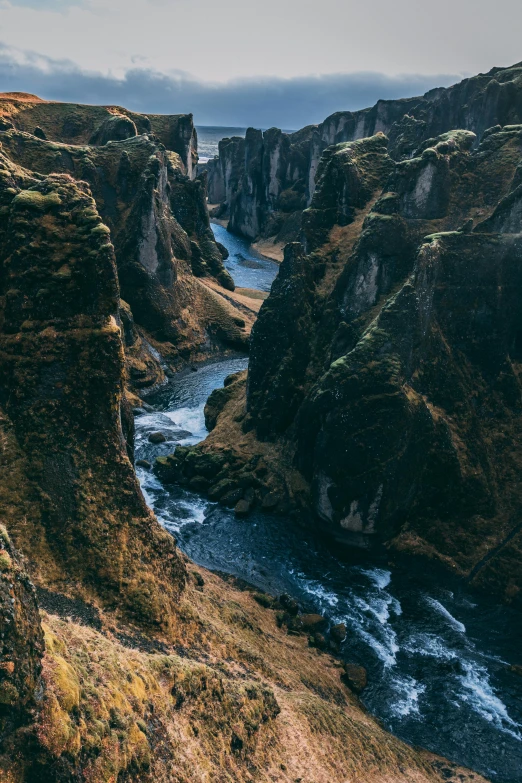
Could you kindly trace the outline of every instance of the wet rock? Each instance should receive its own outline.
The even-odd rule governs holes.
[[[158,431],[154,432],[152,432],[148,437],[148,441],[153,444],[160,444],[166,442],[167,438],[166,437],[162,432]]]
[[[209,499],[214,501],[219,499],[226,494],[232,491],[237,489],[237,484],[233,479],[225,478],[210,487],[208,491],[208,495]]]
[[[344,672],[341,678],[346,685],[357,694],[361,693],[367,686],[367,672],[364,667],[351,663],[344,663]]]
[[[234,394],[234,383],[233,381],[220,388],[214,389],[208,398],[204,408],[205,426],[211,432],[215,427],[219,416],[225,406]],[[228,376],[234,378],[236,376]]]
[[[150,470],[152,466],[150,462],[144,459],[141,459],[136,461],[136,466],[146,468],[144,469]]]
[[[227,492],[219,498],[219,503],[225,506],[232,507],[236,505],[242,498],[243,492],[241,488],[240,488]]]
[[[340,644],[346,639],[347,633],[347,629],[345,623],[338,623],[340,624],[333,625],[330,629],[330,637],[335,643]]]
[[[186,453],[184,464],[184,471],[188,476],[196,474],[201,475],[208,479],[214,479],[219,473],[226,461],[226,456],[222,454],[211,452],[202,452],[196,449],[189,449],[189,452],[180,452],[180,447],[178,447],[175,453],[180,455]]]
[[[242,497],[236,504],[234,508],[235,515],[239,517],[246,517],[250,512],[252,508],[252,502]]]
[[[153,466],[153,471],[162,482],[167,483],[172,483],[181,482],[184,478],[181,460],[174,455],[156,457]]]
[[[189,480],[188,485],[190,489],[196,492],[205,492],[208,488],[210,483],[209,479],[198,475],[193,477]]]
[[[270,511],[276,509],[278,505],[282,502],[283,498],[277,491],[270,491],[262,497],[261,505],[262,509],[266,511]]]
[[[229,256],[229,252],[227,248],[221,243],[220,242],[216,242],[218,248],[220,252],[223,259],[224,260],[226,260]]]

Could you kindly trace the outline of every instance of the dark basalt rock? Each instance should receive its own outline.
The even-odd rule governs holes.
[[[0,97],[0,106],[2,114],[0,129],[5,130],[7,125],[32,134],[36,126],[40,128],[48,140],[75,145],[86,145],[94,135],[94,143],[104,143],[112,139],[119,140],[140,134],[148,134],[167,149],[179,155],[185,173],[191,178],[195,178],[197,159],[197,137],[192,115],[144,115],[129,111],[122,107],[109,107],[46,101],[42,101],[35,96],[21,95],[11,93]],[[103,128],[109,132],[110,137],[100,142],[95,135]]]
[[[159,432],[152,432],[148,437],[149,442],[154,444],[158,444],[163,443],[167,440],[166,436],[161,432],[157,431]]]
[[[201,276],[212,277],[229,290],[235,286],[224,268],[221,254],[213,238],[206,207],[205,181],[188,177],[178,156],[142,135],[100,147],[84,147],[45,142],[23,133],[12,131],[4,135],[3,148],[13,161],[44,174],[60,171],[88,182],[105,223],[109,229],[115,252],[122,297],[130,310],[123,309],[122,316],[127,325],[125,333],[128,346],[133,347],[140,334],[133,335],[133,324],[144,329],[160,342],[168,342],[180,355],[179,363],[202,349],[208,351],[209,329],[217,347],[228,344],[245,346],[247,341],[228,313],[215,308],[209,313],[203,306],[194,287],[194,272]],[[133,384],[139,388],[161,380],[164,371],[151,360],[140,341],[129,353],[132,358],[130,371]],[[187,321],[187,309],[190,304],[191,316]]]
[[[522,575],[519,563],[522,541],[515,510],[521,501],[518,476],[522,451],[520,420],[522,393],[517,371],[521,326],[518,302],[522,296],[521,183],[522,125],[492,129],[477,148],[470,131],[451,131],[421,144],[415,158],[394,164],[382,136],[329,148],[321,163],[315,196],[303,222],[310,253],[297,244],[287,246],[285,260],[253,330],[247,396],[249,421],[259,439],[274,440],[310,485],[310,506],[318,525],[349,545],[371,548],[382,542],[402,552],[432,557],[507,600],[520,600]]]
[[[290,218],[310,205],[318,180],[319,163],[325,150],[332,145],[365,138],[381,132],[389,136],[391,157],[400,160],[412,157],[423,143],[457,128],[471,131],[476,135],[475,146],[487,129],[522,122],[521,80],[522,63],[508,68],[494,68],[488,73],[469,78],[451,87],[431,90],[423,96],[397,100],[380,100],[373,107],[354,112],[336,112],[319,125],[307,127],[293,134],[285,134],[275,127],[264,132],[248,129],[245,139],[226,139],[220,145],[218,158],[208,163],[211,203],[221,205],[220,214],[230,215],[229,229],[250,239],[287,233],[285,225],[294,224],[293,235],[284,237],[286,242],[299,239],[299,221]]]
[[[351,663],[344,663],[344,672],[341,678],[349,688],[359,695],[367,686],[367,672],[364,667]]]

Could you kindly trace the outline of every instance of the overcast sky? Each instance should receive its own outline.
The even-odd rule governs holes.
[[[194,112],[197,123],[296,127],[319,121],[334,110],[359,108],[373,104],[378,97],[398,97],[421,93],[434,86],[453,83],[466,75],[522,60],[522,2],[515,0],[438,0],[434,4],[415,0],[269,0],[15,0],[0,0],[0,89],[35,92],[45,98],[123,104],[140,111]]]

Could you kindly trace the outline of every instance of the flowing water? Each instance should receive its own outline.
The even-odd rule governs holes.
[[[509,665],[522,663],[521,614],[493,604],[445,581],[419,582],[413,575],[381,563],[350,559],[318,535],[304,531],[291,520],[258,513],[245,520],[236,519],[233,512],[180,487],[163,487],[150,471],[139,468],[138,473],[147,502],[190,558],[209,569],[229,572],[275,595],[286,592],[297,598],[303,608],[324,613],[333,623],[344,622],[349,630],[342,652],[347,659],[363,664],[369,672],[369,685],[363,694],[363,702],[395,735],[470,767],[500,783],[522,782],[522,677],[510,670]],[[228,374],[247,367],[248,359],[240,356],[207,362],[195,372],[182,372],[146,398],[156,411],[136,417],[136,457],[151,460],[157,455],[170,453],[177,444],[195,444],[206,436],[203,408],[209,394]],[[158,446],[148,443],[148,433],[160,429],[170,440]],[[218,238],[236,253],[237,239],[223,231]],[[243,242],[241,252],[246,259],[258,260]],[[252,276],[240,284],[255,288],[258,279]]]
[[[253,249],[246,240],[229,233],[226,228],[217,223],[212,223],[211,226],[216,240],[227,247],[230,256],[224,262],[226,268],[230,273],[238,287],[253,288],[266,292],[270,291],[271,285],[277,273],[279,265],[275,262],[265,257]]]

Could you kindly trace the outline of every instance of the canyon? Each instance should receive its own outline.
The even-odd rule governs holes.
[[[273,129],[219,142],[219,158],[200,168],[192,115],[141,115],[123,109],[48,102],[26,93],[0,94],[0,625],[0,780],[10,783],[84,781],[280,781],[284,783],[484,781],[492,757],[461,760],[456,735],[449,762],[408,736],[397,737],[364,706],[365,671],[350,645],[357,633],[338,616],[291,593],[290,564],[302,568],[294,551],[309,548],[320,578],[340,567],[337,590],[360,579],[378,592],[380,628],[403,611],[389,590],[389,561],[432,573],[458,593],[462,584],[503,604],[515,623],[522,595],[520,505],[520,263],[522,247],[522,68],[515,65],[415,99],[391,102],[357,113],[345,112],[291,135]],[[483,720],[503,732],[507,762],[500,779],[512,782],[521,735],[485,678],[479,684],[496,711]],[[208,203],[234,235],[288,242],[279,268],[209,220]],[[259,533],[268,559],[284,558],[278,580],[242,567],[249,537]],[[380,560],[346,570],[315,537],[316,533]],[[474,688],[475,659],[463,657],[443,669],[444,681],[455,675]],[[414,723],[419,693],[408,674],[410,704],[391,696]],[[426,602],[461,637],[464,631],[437,597]],[[502,668],[517,684],[519,659]],[[359,607],[369,593],[354,593],[347,602]]]
[[[256,499],[286,514],[292,511],[346,544],[364,548],[384,547],[398,556],[413,556],[437,563],[506,601],[520,603],[522,530],[517,516],[520,394],[518,346],[519,263],[521,248],[521,171],[522,125],[510,124],[484,129],[480,139],[473,130],[455,129],[423,141],[415,134],[416,149],[398,157],[395,106],[389,140],[381,131],[366,138],[330,145],[321,156],[310,206],[301,213],[301,242],[288,243],[278,276],[256,322],[251,339],[248,379],[236,378],[221,395],[210,398],[212,433],[197,450],[211,458],[230,452],[227,491],[243,484],[259,487]],[[430,98],[429,110],[423,102],[426,133],[456,121],[451,101],[466,91],[468,124],[479,129],[502,109],[510,117],[518,117],[522,68],[516,67],[473,79]],[[186,470],[173,460],[157,469],[172,477]],[[491,88],[491,80],[506,85],[509,100]],[[362,112],[366,125],[381,113]],[[256,460],[264,460],[263,477],[256,474]]]

